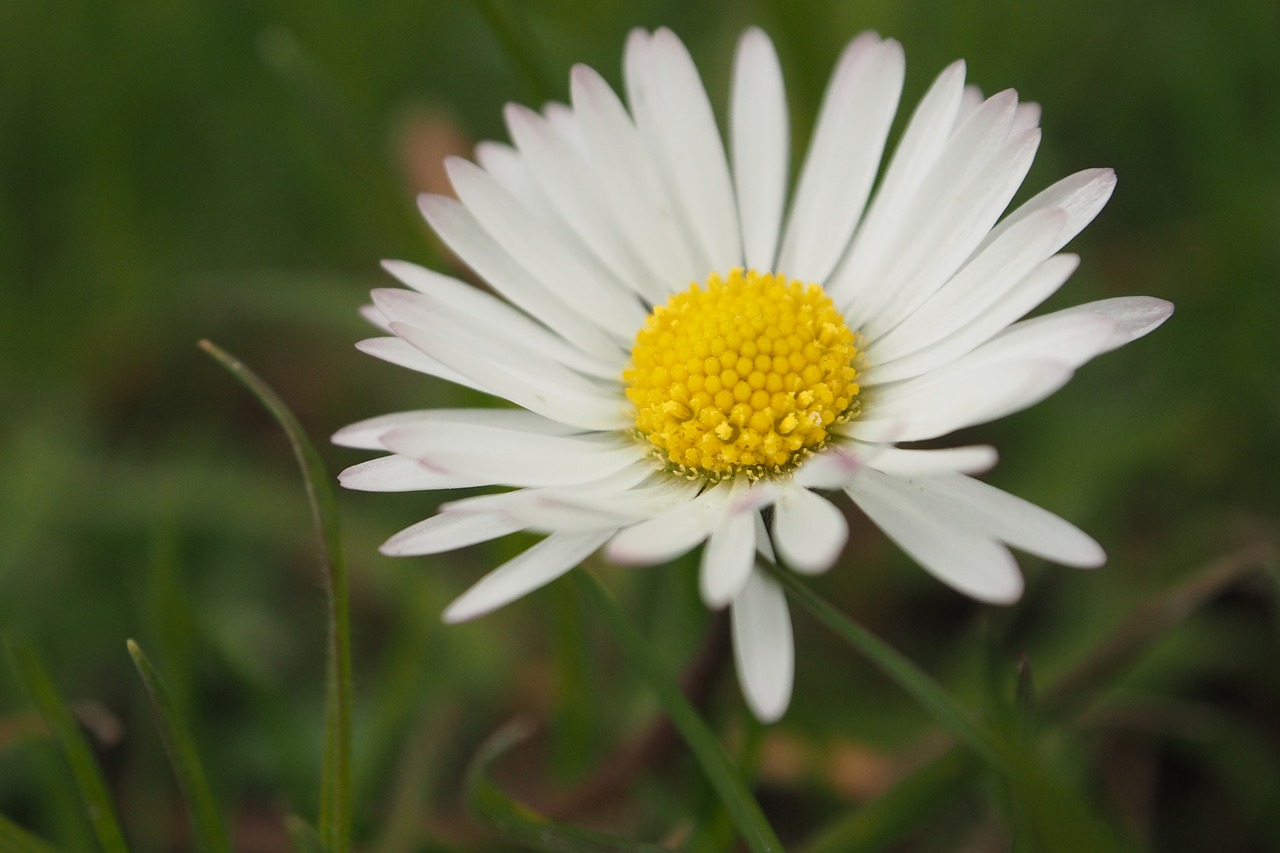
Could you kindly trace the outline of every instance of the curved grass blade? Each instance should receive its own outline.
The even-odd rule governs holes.
[[[694,755],[743,839],[754,853],[782,852],[784,848],[714,734],[679,689],[669,674],[642,637],[595,578],[586,570],[571,573],[581,591],[604,621],[634,667],[639,670],[656,694],[662,706]]]
[[[533,725],[531,721],[521,718],[504,725],[481,746],[467,773],[468,798],[473,813],[482,821],[508,838],[530,848],[549,853],[662,853],[667,849],[646,843],[618,838],[556,822],[530,810],[508,797],[488,777],[488,770],[496,760],[532,733]]]
[[[352,714],[352,683],[348,584],[336,505],[327,470],[317,451],[283,400],[259,377],[237,359],[207,340],[202,340],[198,346],[217,360],[258,398],[285,431],[301,468],[311,509],[320,535],[325,571],[329,642],[325,722],[325,742],[318,827],[321,841],[331,853],[345,853],[350,847],[352,813],[351,766]]]
[[[0,849],[9,853],[56,853],[57,848],[19,826],[0,813]]]
[[[190,813],[193,834],[200,848],[211,853],[220,853],[231,850],[221,815],[203,770],[193,738],[167,688],[152,664],[135,641],[129,639],[126,644],[130,655],[146,688],[157,726]]]
[[[62,751],[72,773],[88,818],[103,853],[127,853],[128,849],[106,782],[89,746],[74,718],[61,699],[36,651],[24,641],[11,638],[8,643],[10,655],[19,677]]]
[[[937,722],[983,760],[997,768],[1005,768],[1007,764],[1002,744],[990,731],[977,723],[965,709],[955,703],[939,684],[910,660],[835,608],[815,593],[792,572],[774,565],[761,563],[779,581],[792,597],[841,638],[858,651],[927,710]]]

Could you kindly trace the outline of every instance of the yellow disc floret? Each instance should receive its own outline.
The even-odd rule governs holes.
[[[787,280],[784,276],[733,269],[724,279],[713,273],[704,286],[694,284],[654,309],[637,336],[624,377],[628,398],[636,405],[636,431],[671,469],[683,475],[717,481],[741,473],[752,479],[785,474],[826,444],[831,425],[853,418],[858,410],[857,339],[820,285]]]

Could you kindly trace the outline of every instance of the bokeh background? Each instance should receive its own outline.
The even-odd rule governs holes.
[[[186,849],[183,812],[124,642],[134,636],[163,668],[193,726],[240,850],[286,849],[285,814],[313,815],[320,757],[324,622],[314,534],[290,449],[269,416],[195,344],[209,337],[249,363],[288,400],[335,472],[364,458],[325,441],[342,424],[397,409],[473,402],[457,389],[371,360],[351,347],[369,332],[357,314],[387,257],[452,268],[414,211],[416,192],[442,189],[439,159],[503,132],[502,103],[566,98],[569,66],[584,61],[617,84],[624,36],[630,27],[669,25],[688,43],[719,110],[724,106],[734,41],[744,25],[762,24],[776,39],[801,152],[833,60],[850,37],[869,27],[902,41],[908,58],[903,114],[951,59],[966,57],[971,81],[991,92],[1011,86],[1044,106],[1044,142],[1022,197],[1079,168],[1114,166],[1119,190],[1098,221],[1073,243],[1084,264],[1051,306],[1135,293],[1172,299],[1178,312],[1158,333],[1082,369],[1072,385],[1033,409],[963,436],[999,445],[1003,461],[988,479],[1076,521],[1108,547],[1109,566],[1086,574],[1023,560],[1030,591],[1015,609],[975,606],[916,569],[859,516],[845,560],[816,585],[824,595],[908,654],[979,714],[1007,706],[1024,653],[1038,685],[1052,683],[1089,656],[1137,610],[1220,559],[1276,541],[1280,502],[1280,62],[1280,6],[1272,0],[1079,0],[1073,3],[973,2],[418,0],[291,2],[0,0],[0,626],[37,646],[95,742],[136,850]],[[442,627],[442,606],[527,539],[426,559],[388,560],[376,544],[432,509],[436,495],[340,495],[353,587],[357,685],[357,834],[366,850],[509,849],[468,816],[459,791],[464,766],[486,734],[518,711],[536,715],[542,734],[507,763],[505,785],[540,808],[580,795],[652,721],[658,707],[569,588],[558,584],[472,625]],[[1280,638],[1274,585],[1263,574],[1217,594],[1114,677],[1076,725],[1046,734],[1045,760],[1135,850],[1280,850]],[[696,594],[691,562],[645,572],[599,571],[675,670],[703,654],[707,716],[752,767],[765,806],[791,844],[876,798],[938,748],[940,736],[924,712],[804,614],[795,613],[799,655],[795,702],[784,722],[761,733],[751,725]],[[58,757],[9,670],[0,667],[0,812],[63,845],[84,846],[90,837]],[[653,749],[628,784],[575,818],[654,840],[691,828],[704,850],[733,850],[702,778],[679,749]],[[990,779],[968,776],[911,816],[892,850],[1007,850],[1010,820]]]

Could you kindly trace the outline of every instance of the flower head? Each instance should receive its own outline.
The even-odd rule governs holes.
[[[1039,143],[1038,108],[1006,90],[985,100],[965,84],[962,62],[946,68],[919,103],[872,194],[903,83],[904,58],[898,42],[864,33],[845,49],[828,87],[798,181],[789,193],[788,115],[778,60],[768,37],[753,28],[739,42],[730,97],[727,155],[706,94],[687,50],[670,31],[634,32],[625,46],[626,105],[591,68],[573,68],[571,105],[551,104],[541,113],[511,105],[505,113],[513,144],[481,143],[473,163],[455,158],[446,163],[457,197],[423,196],[420,208],[436,233],[497,295],[416,266],[392,261],[385,268],[411,289],[377,289],[367,315],[391,334],[359,345],[373,355],[505,399],[506,408],[405,412],[355,424],[334,436],[337,443],[391,453],[342,472],[347,488],[393,491],[503,486],[511,490],[457,500],[388,540],[383,552],[399,555],[435,554],[529,529],[547,537],[480,580],[446,610],[450,622],[480,616],[556,579],[601,547],[614,562],[653,565],[702,545],[699,588],[709,607],[731,606],[737,668],[749,705],[762,720],[777,719],[789,702],[794,658],[788,610],[780,586],[756,565],[760,557],[808,574],[830,569],[848,538],[844,512],[819,492],[843,492],[905,551],[942,581],[981,601],[1008,603],[1020,597],[1023,583],[1010,546],[1069,566],[1097,567],[1105,558],[1097,542],[1055,515],[973,478],[997,460],[992,447],[903,448],[1023,409],[1059,389],[1083,362],[1155,329],[1173,310],[1166,301],[1142,297],[1112,299],[1022,320],[1072,274],[1078,259],[1059,250],[1101,210],[1115,185],[1111,170],[1072,174],[1000,219],[1025,176]]]

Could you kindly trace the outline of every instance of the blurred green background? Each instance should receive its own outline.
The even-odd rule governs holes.
[[[1280,62],[1280,5],[1275,0],[1015,2],[572,2],[568,0],[290,2],[0,0],[0,629],[20,632],[38,648],[93,737],[137,850],[184,849],[183,812],[123,642],[134,636],[160,665],[190,717],[240,850],[284,849],[283,814],[311,812],[319,766],[324,622],[314,535],[290,449],[266,413],[194,344],[210,337],[258,370],[293,407],[335,472],[364,456],[326,445],[325,436],[357,418],[463,400],[455,389],[365,357],[350,346],[370,333],[357,314],[386,257],[447,266],[414,209],[414,194],[439,185],[438,160],[483,138],[504,138],[501,104],[566,98],[568,67],[584,61],[616,83],[628,29],[669,25],[688,43],[719,109],[723,109],[734,42],[744,25],[764,25],[781,53],[800,151],[835,56],[857,32],[871,27],[904,43],[908,67],[903,114],[951,59],[967,58],[970,80],[991,92],[1011,86],[1044,106],[1044,142],[1022,197],[1082,167],[1113,165],[1120,179],[1112,204],[1072,246],[1085,260],[1053,306],[1124,294],[1153,294],[1176,302],[1177,314],[1153,336],[1084,368],[1069,387],[1034,409],[963,436],[999,445],[1003,460],[990,479],[1077,522],[1108,547],[1110,565],[1088,575],[1024,560],[1030,591],[1019,606],[1000,612],[965,601],[912,566],[860,518],[845,562],[816,586],[986,714],[1009,698],[1019,655],[1028,654],[1038,684],[1049,684],[1084,658],[1135,609],[1220,557],[1276,538],[1280,504]],[[537,805],[571,790],[647,724],[657,707],[563,584],[465,627],[440,626],[443,605],[525,540],[426,559],[392,561],[375,553],[380,540],[429,512],[438,496],[342,494],[357,639],[357,833],[369,850],[502,848],[467,815],[458,791],[463,766],[486,734],[516,711],[532,711],[547,724],[537,744],[513,760],[507,785]],[[1046,752],[1069,786],[1138,850],[1280,850],[1280,639],[1273,586],[1257,579],[1233,587],[1159,640],[1072,729],[1049,734]],[[800,612],[796,701],[781,726],[755,732],[721,659],[707,713],[731,742],[753,744],[763,802],[794,843],[886,790],[938,742],[925,713]],[[0,812],[62,844],[83,845],[89,837],[54,749],[32,724],[23,693],[7,671],[0,673]],[[722,820],[697,773],[678,752],[661,756],[592,819],[649,839],[696,822],[705,850],[733,849],[709,829]],[[601,573],[675,668],[693,657],[708,626],[687,560],[667,570]],[[913,820],[894,850],[1006,850],[1009,821],[989,783],[970,778]]]

